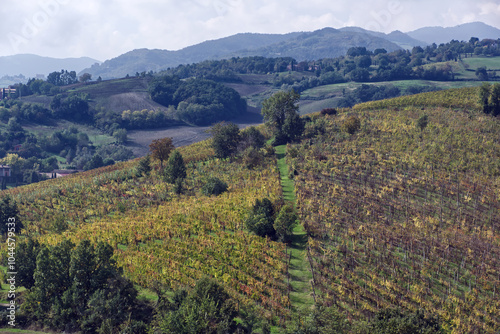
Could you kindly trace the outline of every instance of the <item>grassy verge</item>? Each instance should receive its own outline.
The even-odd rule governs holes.
[[[290,294],[290,299],[293,307],[298,311],[311,308],[314,304],[311,283],[312,275],[309,270],[309,266],[307,258],[307,235],[301,223],[295,227],[292,242],[289,246],[288,251],[291,256],[289,271],[290,275],[290,282],[292,290]],[[283,145],[275,147],[278,167],[280,174],[283,193],[285,201],[291,203],[295,206],[296,202],[294,181],[288,177],[288,167],[286,163],[285,156],[286,146]]]

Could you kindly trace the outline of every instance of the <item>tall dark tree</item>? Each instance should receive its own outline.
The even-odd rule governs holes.
[[[261,200],[257,199],[245,223],[248,230],[259,236],[263,237],[268,236],[274,238],[276,234],[276,231],[274,227],[274,209],[272,204],[270,200],[266,198]]]
[[[5,236],[9,231],[19,233],[24,226],[23,225],[20,219],[19,212],[17,205],[10,196],[4,196],[0,201],[0,233]]]
[[[275,134],[282,132],[283,128],[286,118],[298,112],[298,107],[296,104],[300,99],[300,94],[299,94],[293,90],[288,92],[279,92],[275,94],[269,98],[263,101],[263,106],[261,112],[264,118],[264,120],[267,126],[274,130]]]
[[[174,150],[169,158],[166,166],[164,171],[164,175],[165,181],[174,185],[178,180],[182,180],[186,178],[186,169],[185,164],[183,158],[181,154],[178,150]]]
[[[212,146],[214,150],[217,157],[222,158],[226,158],[234,154],[236,151],[241,138],[239,129],[237,125],[233,123],[220,122],[216,124],[209,130],[212,135]]]
[[[138,166],[136,168],[136,172],[137,176],[143,176],[141,175],[147,176],[150,174],[151,170],[151,158],[149,154],[139,160]]]
[[[493,116],[497,116],[500,115],[500,83],[494,83],[491,89],[490,99],[490,103]]]
[[[16,279],[19,285],[24,287],[29,290],[33,287],[35,283],[34,274],[36,267],[36,261],[38,253],[40,246],[39,242],[31,238],[29,238],[26,242],[22,242],[18,244],[16,251],[16,260],[17,264],[16,266],[17,274]]]

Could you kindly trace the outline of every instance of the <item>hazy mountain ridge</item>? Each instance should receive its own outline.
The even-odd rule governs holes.
[[[424,46],[429,44],[423,41],[415,39],[404,33],[398,30],[396,30],[388,34],[383,33],[379,32],[366,30],[362,28],[356,27],[345,27],[338,30],[345,31],[359,32],[369,34],[377,37],[385,39],[389,41],[398,45],[403,48],[411,48],[415,46]]]
[[[6,76],[15,76],[21,74],[27,78],[34,77],[38,74],[46,75],[54,71],[59,71],[62,69],[73,70],[78,72],[96,63],[100,63],[100,61],[89,57],[71,58],[60,58],[45,57],[32,54],[17,54],[19,55],[7,56],[0,56],[0,77]]]
[[[355,46],[364,46],[368,49],[384,48],[391,52],[399,48],[410,49],[416,46],[425,46],[429,44],[447,42],[453,39],[462,40],[468,40],[472,37],[485,38],[500,38],[500,30],[486,24],[477,22],[450,28],[442,28],[428,27],[405,33],[396,30],[388,34],[367,30],[357,27],[347,27],[339,29],[326,28],[310,32],[298,32],[286,34],[254,34],[250,33],[238,34],[223,38],[203,42],[177,51],[155,50],[140,49],[132,51],[107,61],[101,66],[97,65],[83,71],[91,73],[94,77],[115,78],[144,71],[156,71],[184,64],[234,57],[253,56],[276,57],[292,57],[299,61],[335,57],[344,55],[349,48]]]
[[[182,64],[187,64],[199,62],[210,59],[213,60],[225,58],[229,54],[239,50],[250,50],[259,48],[285,40],[301,34],[302,33],[276,34],[265,34],[243,33],[219,39],[207,41],[175,51],[163,50],[138,49],[131,51],[112,59],[106,61],[101,65],[95,65],[83,71],[91,73],[94,77],[111,78],[124,77],[127,73],[132,75],[137,72],[150,71],[157,71]]]
[[[394,51],[400,48],[397,44],[390,42],[385,39],[362,32],[344,31],[332,28],[325,28],[312,32],[306,32],[285,41],[255,50],[245,52],[243,51],[238,51],[233,55],[244,56],[285,57],[291,57],[298,61],[307,60],[315,60],[325,58],[332,58],[345,55],[349,48],[358,46],[373,50],[379,48],[384,48],[389,52]]]
[[[421,40],[430,44],[434,43],[438,44],[442,43],[446,43],[452,40],[467,41],[472,37],[476,37],[480,39],[485,39],[487,38],[496,39],[500,38],[500,29],[493,27],[481,22],[474,22],[470,23],[467,23],[452,27],[426,27],[405,33],[414,39]]]
[[[96,65],[82,71],[91,73],[94,77],[111,78],[123,77],[127,74],[151,70],[156,71],[170,67],[209,60],[214,60],[233,57],[255,56],[274,57],[292,57],[299,61],[324,58],[330,58],[344,55],[350,47],[359,46],[364,46],[371,50],[378,48],[385,48],[389,51],[395,51],[399,46],[385,39],[362,32],[344,31],[331,28],[325,28],[311,32],[299,32],[284,34],[254,34],[250,33],[238,34],[224,38],[205,42],[176,51],[139,49],[135,50],[106,61],[101,65]]]
[[[360,27],[326,28],[310,32],[295,32],[284,34],[241,33],[218,39],[210,40],[175,51],[156,49],[136,49],[102,62],[87,57],[60,59],[30,55],[20,55],[0,57],[0,77],[7,75],[14,76],[21,74],[28,78],[40,74],[46,75],[51,72],[63,69],[74,70],[81,74],[88,71],[96,80],[100,75],[103,79],[118,78],[146,71],[159,71],[182,64],[189,64],[209,60],[217,60],[226,58],[250,56],[279,57],[292,57],[299,61],[343,56],[350,47],[363,46],[370,50],[381,48],[393,51],[399,48],[408,49],[433,43],[445,43],[451,40],[468,40],[472,37],[485,38],[500,38],[500,29],[479,22],[475,22],[452,27],[427,27],[405,33],[396,30],[388,34],[366,30]]]

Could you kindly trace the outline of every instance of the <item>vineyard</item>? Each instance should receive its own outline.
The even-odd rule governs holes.
[[[183,195],[173,195],[171,186],[161,180],[158,170],[153,170],[150,177],[136,177],[135,172],[136,160],[63,178],[14,189],[7,192],[17,201],[28,233],[37,236],[42,243],[56,244],[65,239],[77,240],[89,239],[94,243],[105,241],[114,247],[118,263],[133,282],[143,287],[153,289],[159,286],[172,290],[182,287],[193,286],[197,280],[205,276],[215,277],[243,305],[258,304],[264,315],[284,317],[290,314],[290,305],[286,280],[287,261],[285,245],[250,234],[244,229],[244,221],[255,200],[266,197],[275,203],[280,203],[282,196],[278,173],[274,157],[267,157],[262,166],[249,170],[243,163],[215,159],[206,141],[180,149],[188,166]],[[229,184],[229,191],[219,196],[205,196],[199,191],[207,177],[216,177]],[[59,233],[53,229],[54,223],[58,218],[68,222],[68,229]]]
[[[368,102],[356,105],[353,109],[360,110],[375,110],[385,108],[395,108],[411,106],[432,107],[458,108],[468,110],[479,110],[481,106],[479,104],[477,97],[477,88],[473,87],[461,88],[449,89],[442,91],[425,93],[400,97],[391,99]]]
[[[35,237],[42,243],[54,245],[67,238],[75,242],[88,238],[93,244],[103,240],[113,246],[115,259],[133,283],[151,291],[161,288],[169,290],[192,286],[204,276],[214,277],[243,308],[257,306],[258,314],[282,326],[314,303],[338,310],[352,324],[369,319],[381,311],[394,308],[410,312],[424,311],[428,315],[438,316],[445,333],[498,333],[500,329],[500,121],[482,113],[476,102],[477,89],[465,88],[360,104],[333,115],[311,114],[302,141],[287,145],[285,159],[282,146],[276,149],[279,160],[264,153],[255,168],[249,169],[241,156],[217,160],[208,140],[179,149],[186,163],[187,174],[180,196],[162,179],[159,163],[154,163],[150,176],[139,175],[136,170],[140,161],[134,160],[61,178],[3,191],[0,196],[10,195],[18,205],[25,229],[24,234]],[[269,198],[277,208],[286,200],[294,201],[306,234],[301,248],[251,234],[245,227],[245,221],[256,199]],[[204,196],[202,190],[208,178],[217,178],[228,184],[228,191],[216,196]]]
[[[298,174],[295,178],[299,211],[309,236],[309,258],[311,263],[315,290],[324,305],[335,305],[351,319],[364,319],[382,309],[397,308],[413,311],[421,309],[442,319],[445,330],[454,333],[497,333],[500,328],[500,164],[500,122],[469,109],[469,100],[452,108],[463,108],[467,112],[458,112],[441,105],[433,108],[413,107],[413,99],[401,98],[360,105],[353,111],[336,116],[316,117],[315,122],[325,127],[324,133],[299,144],[288,146],[287,157],[290,168]],[[351,136],[340,130],[347,117],[355,114],[361,121],[361,129]],[[440,95],[425,93],[414,99],[430,100],[429,105],[437,104]],[[417,120],[425,113],[428,117],[428,125],[423,129],[417,127]],[[445,95],[469,94],[467,90],[445,93]],[[390,107],[398,109],[376,109]]]

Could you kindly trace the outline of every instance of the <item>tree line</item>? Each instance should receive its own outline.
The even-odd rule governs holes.
[[[156,102],[168,107],[171,106],[175,109],[175,116],[179,119],[188,123],[199,125],[208,125],[218,121],[230,119],[246,111],[246,102],[235,90],[224,85],[211,80],[193,78],[181,81],[179,77],[167,75],[154,78],[149,86],[149,91],[152,99]]]

